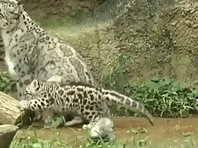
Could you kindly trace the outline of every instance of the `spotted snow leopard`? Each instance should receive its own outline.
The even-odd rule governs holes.
[[[23,100],[19,102],[19,106],[22,110],[25,109],[29,109],[33,111],[37,110],[49,113],[45,120],[45,123],[48,127],[52,122],[54,112],[55,113],[71,112],[75,112],[77,115],[79,123],[86,121],[90,124],[94,124],[98,122],[97,121],[103,117],[108,117],[104,111],[103,112],[102,106],[103,102],[111,102],[122,105],[126,108],[139,113],[144,114],[149,121],[153,126],[153,118],[151,114],[147,110],[144,105],[134,100],[115,91],[107,90],[102,88],[96,87],[86,84],[78,83],[74,82],[69,84],[63,84],[51,82],[45,82],[39,81],[35,79],[27,87],[25,92],[27,96],[31,96],[35,99],[27,100]],[[66,122],[66,126],[74,125],[76,123]]]
[[[17,85],[18,99],[21,100],[25,99],[23,93],[27,85],[34,79],[49,81],[62,82],[66,83],[70,81],[83,82],[93,85],[96,85],[93,78],[91,73],[82,58],[76,50],[67,44],[63,43],[62,41],[57,38],[52,37],[45,32],[42,28],[33,21],[25,11],[22,6],[18,4],[16,0],[0,0],[0,27],[5,49],[5,60],[7,64],[9,73],[12,79],[17,80]],[[108,109],[105,103],[104,108]]]

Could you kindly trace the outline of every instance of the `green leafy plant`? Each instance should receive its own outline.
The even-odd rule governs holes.
[[[149,142],[147,137],[146,137],[143,139],[136,139],[134,136],[133,139],[133,144],[135,147],[136,148],[148,148],[150,143],[150,140]]]
[[[52,138],[48,139],[45,140],[38,137],[35,131],[29,130],[26,135],[25,133],[22,137],[17,138],[16,137],[12,143],[11,142],[10,148],[77,148],[75,147],[82,148],[126,148],[130,147],[139,148],[152,148],[153,146],[153,141],[151,141],[149,137],[141,135],[148,131],[146,131],[146,129],[141,128],[137,128],[136,132],[134,134],[134,130],[130,131],[134,136],[131,137],[124,140],[123,139],[119,139],[119,137],[112,141],[106,142],[102,139],[100,139],[96,141],[91,140],[88,131],[85,131],[83,137],[79,136],[78,135],[76,141],[72,144],[67,144],[67,139],[61,140],[60,137],[59,133],[55,130]],[[187,132],[182,134],[185,140],[181,143],[181,147],[188,148],[196,147],[197,141],[193,136],[191,132]]]
[[[112,63],[108,65],[109,66],[105,68],[102,74],[101,80],[102,84],[102,86],[106,86],[104,87],[109,88],[116,90],[119,90],[119,92],[127,94],[130,94],[131,92],[131,86],[126,75],[126,63],[127,61],[131,56],[124,52],[121,52],[115,59]]]
[[[156,78],[146,81],[148,82],[143,83],[140,85],[135,87],[132,97],[139,101],[143,102],[148,109],[153,115],[163,117],[185,117],[196,111],[198,111],[197,109],[198,103],[197,96],[198,98],[198,91],[195,89],[186,88],[182,88],[179,82],[173,80],[169,78],[165,77],[166,78]]]
[[[9,93],[16,90],[16,88],[15,81],[11,80],[6,74],[2,73],[0,73],[0,91],[7,93]]]
[[[60,140],[58,134],[57,136],[58,138],[53,139],[49,140],[45,140],[38,138],[35,132],[30,132],[28,135],[21,138],[18,138],[14,140],[10,146],[10,148],[50,148],[54,147],[63,148],[71,148],[73,147],[66,144],[66,143]]]
[[[106,68],[103,72],[102,79],[102,86],[109,89],[115,90],[136,100],[143,103],[146,107],[154,116],[165,117],[186,117],[193,113],[198,111],[198,90],[194,88],[183,88],[178,81],[173,80],[168,77],[158,78],[160,77],[153,78],[145,81],[137,85],[132,86],[129,82],[129,78],[127,77],[126,68],[126,64],[128,59],[130,59],[130,56],[128,56],[124,53],[122,51],[115,60],[110,64],[111,66]],[[114,112],[118,115],[132,115],[133,113],[129,111],[126,112],[122,107],[115,105],[110,106]]]
[[[128,53],[122,51],[113,61],[113,62],[108,65],[104,70],[102,73],[101,81],[102,85],[102,86],[108,89],[116,90],[119,92],[129,96],[132,92],[131,93],[132,87],[128,81],[128,77],[126,75],[126,64],[127,60],[131,58],[131,56],[127,54]],[[109,105],[114,112],[118,115],[124,115],[128,114],[124,108],[118,105],[110,104]]]
[[[62,141],[60,138],[59,132],[54,134],[56,138],[45,140],[38,138],[35,131],[29,131],[28,134],[23,137],[14,139],[15,140],[11,143],[10,148],[73,148],[77,147],[82,148],[125,148],[126,146],[120,142],[113,141],[109,142],[106,142],[102,139],[97,140],[99,141],[94,141],[90,139],[90,136],[88,132],[86,131],[83,139],[77,139],[78,143],[79,144],[72,145],[67,144],[66,141]]]

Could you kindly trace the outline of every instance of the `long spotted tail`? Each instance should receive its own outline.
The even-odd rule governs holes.
[[[151,125],[154,125],[153,118],[151,114],[149,112],[144,106],[143,104],[136,101],[128,97],[117,92],[103,89],[102,91],[103,93],[104,99],[107,101],[118,103],[123,106],[135,112],[141,113],[141,114],[145,115],[145,116],[149,121]]]

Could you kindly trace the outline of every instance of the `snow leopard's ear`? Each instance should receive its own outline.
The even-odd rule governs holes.
[[[38,90],[40,87],[39,81],[36,79],[34,79],[31,83],[30,85],[36,90]]]

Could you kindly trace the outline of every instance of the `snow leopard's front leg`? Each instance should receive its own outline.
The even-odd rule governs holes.
[[[29,97],[23,93],[25,93],[25,90],[28,84],[29,85],[32,81],[33,79],[32,75],[27,75],[21,78],[21,79],[17,81],[17,86],[18,100],[29,100],[34,98]],[[35,111],[35,115],[33,119],[34,121],[38,121],[40,120],[42,116],[40,112],[39,111]]]
[[[36,99],[26,100],[21,100],[18,105],[21,110],[25,110],[28,109],[34,111],[39,111],[39,114],[42,110],[43,119],[45,123],[44,127],[46,128],[50,128],[54,127],[53,122],[53,118],[54,114],[52,110],[51,111],[52,103],[53,102],[48,101],[44,101],[47,99],[45,98],[34,98]]]
[[[56,127],[58,127],[62,124],[64,124],[66,126],[72,126],[77,125],[83,123],[83,121],[81,117],[77,116],[73,115],[75,114],[69,113],[68,112],[68,116],[70,114],[72,116],[73,116],[71,120],[66,122],[65,120],[65,116],[61,115],[61,116],[55,118],[54,122],[58,121],[58,120],[61,121],[62,121],[62,122],[57,122]],[[54,82],[59,83],[63,82],[63,77],[58,75],[55,75],[51,77],[46,81],[49,82]],[[64,122],[65,123],[61,123],[63,122]],[[65,81],[64,83],[66,83]]]
[[[30,100],[35,98],[29,97],[27,97],[29,96],[24,94],[25,92],[25,90],[27,86],[28,85],[32,82],[33,78],[32,75],[27,75],[23,77],[19,80],[18,80],[17,84],[18,100]],[[61,82],[62,77],[60,76],[55,75],[55,76],[50,77],[47,81],[52,82]],[[33,111],[35,112],[35,115],[33,119],[35,121],[39,121],[42,117],[42,113],[38,110]]]
[[[58,127],[55,125],[54,118],[54,112],[52,110],[48,109],[46,111],[45,109],[42,113],[42,120],[43,118],[45,125],[44,123],[44,128],[54,128]]]
[[[78,116],[74,116],[74,118],[70,121],[65,122],[65,126],[72,126],[76,125],[84,123],[83,122],[83,121],[82,117]]]

